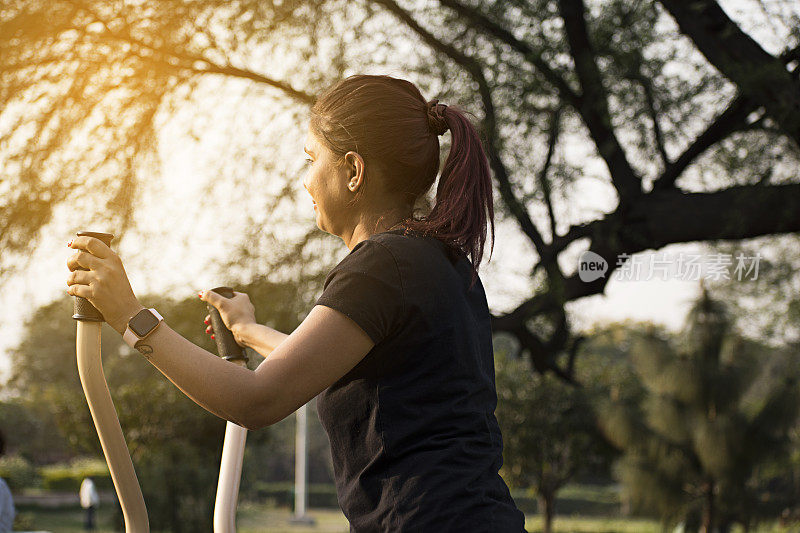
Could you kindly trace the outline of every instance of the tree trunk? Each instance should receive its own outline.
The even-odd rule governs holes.
[[[705,496],[705,500],[703,508],[702,522],[701,524],[700,533],[712,533],[713,530],[715,509],[714,504],[714,492],[715,484],[713,480],[708,481]]]
[[[548,493],[540,493],[537,499],[538,501],[539,511],[542,515],[543,519],[543,526],[542,533],[552,533],[552,523],[554,515],[554,493],[546,492]]]

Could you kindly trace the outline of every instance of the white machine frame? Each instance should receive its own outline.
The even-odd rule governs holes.
[[[150,533],[149,521],[142,493],[103,372],[101,356],[101,332],[102,322],[78,320],[76,348],[79,376],[122,509],[126,533]],[[228,421],[226,427],[213,519],[214,533],[236,533],[236,512],[247,429]],[[243,365],[246,361],[231,361]]]

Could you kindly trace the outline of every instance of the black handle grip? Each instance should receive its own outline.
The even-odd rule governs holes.
[[[209,304],[207,306],[211,319],[215,340],[219,354],[222,358],[230,361],[235,360],[242,360],[247,361],[247,357],[244,349],[237,344],[232,333],[225,325],[217,308]],[[235,292],[229,287],[218,287],[210,290],[226,298],[232,298]]]
[[[74,300],[74,313],[72,318],[76,320],[85,321],[103,322],[104,318],[100,312],[86,299],[75,295]],[[88,236],[96,238],[100,240],[109,246],[113,238],[113,234],[108,233],[85,231],[79,231],[76,236]],[[87,270],[81,267],[80,270]]]

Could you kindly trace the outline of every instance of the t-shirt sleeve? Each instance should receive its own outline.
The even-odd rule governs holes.
[[[404,296],[398,266],[392,253],[382,244],[369,240],[363,240],[343,260],[330,271],[324,283],[323,293],[316,301],[316,305],[323,305],[337,310],[356,322],[370,337],[376,344],[388,336],[400,322],[404,309]]]

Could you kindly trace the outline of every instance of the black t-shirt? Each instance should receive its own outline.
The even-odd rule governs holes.
[[[330,440],[338,500],[352,531],[524,532],[524,515],[516,508],[505,481],[497,474],[502,462],[502,437],[494,412],[497,402],[490,317],[483,287],[479,279],[469,291],[471,268],[468,258],[435,238],[394,230],[373,235],[358,244],[328,275],[317,303],[338,310],[355,321],[376,343],[370,352],[349,372],[317,397],[318,416]]]

